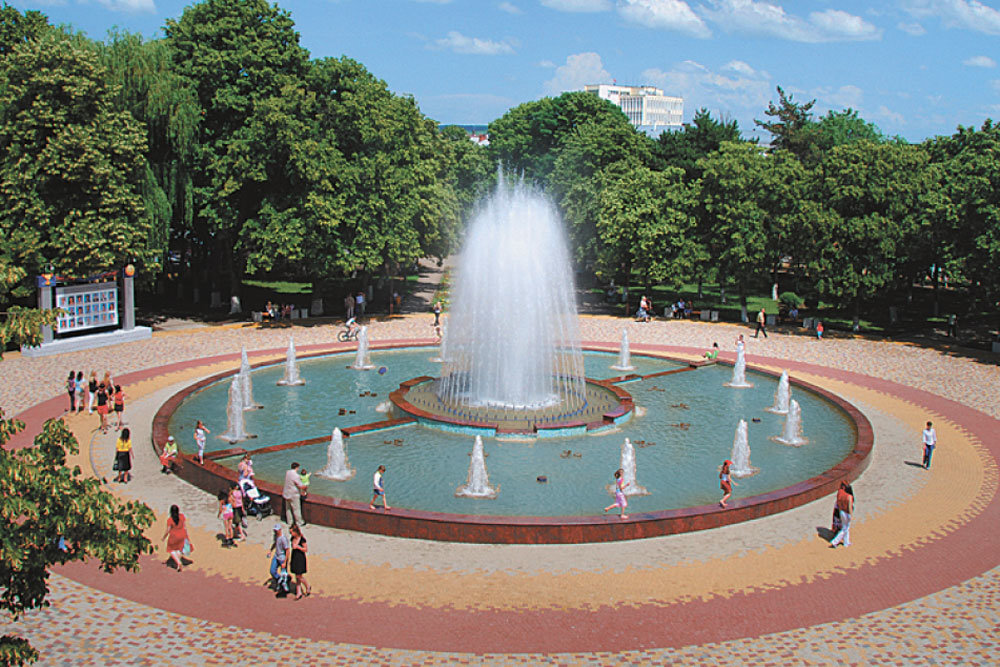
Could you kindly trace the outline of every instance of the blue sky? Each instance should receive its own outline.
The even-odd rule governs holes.
[[[1000,116],[1000,4],[966,0],[891,0],[883,3],[846,0],[351,0],[284,0],[278,4],[291,12],[305,48],[315,57],[346,55],[361,62],[395,92],[413,95],[425,114],[443,123],[488,123],[519,103],[580,88],[587,83],[651,84],[685,98],[685,121],[701,106],[739,121],[745,135],[754,136],[753,118],[763,119],[768,100],[777,100],[775,85],[780,85],[798,101],[817,100],[816,111],[852,107],[889,134],[898,134],[912,141],[954,132],[958,124],[979,126],[987,118]],[[179,17],[188,2],[169,0],[14,0],[14,7],[41,10],[56,24],[68,24],[100,40],[112,26],[157,37],[166,17]]]

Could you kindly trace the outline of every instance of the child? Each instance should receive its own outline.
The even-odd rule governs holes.
[[[822,340],[824,329],[822,322],[818,321],[816,325],[816,333],[818,340]]]
[[[114,411],[117,419],[116,430],[121,430],[123,425],[123,414],[125,402],[124,394],[120,385],[116,385],[114,388],[113,403]]]
[[[234,546],[233,539],[233,507],[230,501],[230,496],[224,491],[219,491],[217,496],[219,501],[217,516],[222,519],[224,531],[224,535],[223,546],[229,547]]]
[[[173,436],[168,436],[167,441],[164,445],[160,458],[161,466],[161,473],[166,474],[170,473],[177,455],[178,453],[178,447]]]
[[[233,484],[229,494],[230,503],[233,509],[233,527],[236,537],[241,541],[246,541],[246,526],[243,501],[243,493],[238,484]]]
[[[724,494],[720,501],[720,505],[724,510],[727,506],[726,501],[728,500],[732,492],[732,486],[737,485],[735,481],[731,479],[730,472],[730,467],[733,461],[725,460],[719,473],[720,483],[720,487]]]
[[[711,361],[716,361],[719,351],[719,347],[717,342],[713,342],[713,347],[703,355],[706,360]]]
[[[387,499],[385,495],[385,491],[383,478],[386,468],[384,465],[379,465],[377,470],[373,478],[373,496],[370,505],[370,509],[376,509],[375,503],[378,498],[381,497],[384,510],[388,511],[392,508],[387,503]]]
[[[311,473],[308,472],[306,468],[300,467],[299,471],[299,475],[301,484],[300,495],[303,497],[307,496],[310,482]]]

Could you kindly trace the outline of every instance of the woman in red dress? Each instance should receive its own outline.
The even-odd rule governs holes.
[[[166,549],[176,565],[177,571],[181,572],[183,568],[182,557],[186,544],[189,544],[188,534],[186,528],[186,520],[183,514],[180,513],[177,505],[172,505],[170,509],[166,530],[163,537],[166,542]]]

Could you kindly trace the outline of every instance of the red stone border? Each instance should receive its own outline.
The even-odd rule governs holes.
[[[406,509],[372,510],[365,504],[342,499],[311,495],[302,501],[303,518],[309,523],[369,533],[442,541],[505,544],[565,544],[630,540],[710,529],[775,514],[807,503],[835,492],[842,481],[853,482],[867,467],[873,444],[873,430],[867,418],[849,402],[817,386],[793,378],[792,383],[798,388],[810,391],[832,402],[845,412],[855,425],[857,438],[854,450],[839,463],[819,475],[785,488],[734,501],[725,509],[712,505],[630,514],[628,521],[606,515],[561,517],[517,517],[462,515]],[[236,483],[237,472],[209,460],[202,464],[184,454],[184,464],[177,474],[186,481],[214,495]],[[202,380],[173,395],[161,406],[153,420],[152,439],[157,452],[167,437],[170,418],[182,401],[195,392],[237,372],[227,371]],[[281,486],[261,481],[259,488],[276,501],[281,498]],[[754,371],[774,376],[778,374],[765,369],[750,367]],[[301,356],[306,358],[329,354],[323,352]],[[325,437],[301,442],[324,441]],[[266,361],[253,366],[273,365]],[[657,357],[678,361],[662,354]]]

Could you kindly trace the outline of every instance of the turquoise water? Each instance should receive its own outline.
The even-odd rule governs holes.
[[[379,463],[387,467],[385,482],[391,506],[464,514],[550,516],[599,514],[610,501],[607,488],[619,464],[621,442],[628,436],[636,446],[637,481],[650,495],[630,498],[630,511],[654,511],[713,503],[719,499],[718,465],[729,456],[738,419],[760,418],[761,422],[748,424],[752,464],[762,470],[755,476],[738,480],[734,499],[786,487],[832,467],[854,449],[855,427],[839,408],[804,390],[792,387],[792,397],[800,403],[807,445],[796,449],[772,442],[769,437],[780,434],[784,417],[763,411],[772,404],[778,379],[747,371],[754,388],[737,390],[722,386],[733,374],[730,366],[711,366],[687,372],[624,384],[643,413],[613,432],[579,437],[520,441],[484,439],[490,483],[501,488],[496,500],[479,500],[454,497],[455,489],[465,483],[474,438],[418,426],[410,426],[345,438],[347,455],[357,474],[348,482],[335,482],[312,475],[311,492],[362,502],[370,501],[372,476]],[[299,361],[300,373],[308,384],[297,387],[275,386],[284,373],[281,364],[253,371],[254,398],[266,408],[245,413],[247,430],[259,437],[239,444],[249,450],[331,434],[333,428],[364,424],[387,418],[375,409],[401,381],[421,375],[436,375],[440,365],[429,361],[437,351],[431,348],[372,352],[372,362],[387,372],[350,370],[353,353]],[[212,431],[206,451],[226,449],[233,445],[213,437],[226,429],[227,378],[190,396],[174,414],[169,427],[185,452],[194,452],[193,426],[200,417]],[[280,483],[289,464],[295,460],[313,472],[325,466],[327,444],[323,443],[254,457],[256,477]],[[595,380],[621,375],[609,367],[617,362],[617,354],[585,353],[586,376]],[[634,373],[648,374],[680,367],[677,363],[633,354]],[[238,458],[220,460],[221,464],[235,468]],[[566,449],[581,455],[563,458]],[[536,482],[538,475],[546,475],[548,483]],[[341,407],[356,414],[337,415]]]

